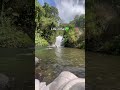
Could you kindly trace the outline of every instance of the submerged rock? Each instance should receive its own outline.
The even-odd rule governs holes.
[[[4,90],[8,88],[8,85],[9,79],[6,75],[2,74],[0,74],[0,90]]]

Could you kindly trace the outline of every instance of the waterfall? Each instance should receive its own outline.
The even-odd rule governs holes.
[[[62,42],[63,40],[63,36],[57,36],[56,39],[55,46],[57,47],[61,47]]]

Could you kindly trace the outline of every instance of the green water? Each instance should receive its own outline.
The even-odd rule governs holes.
[[[33,90],[34,86],[34,57],[33,50],[29,49],[13,49],[1,48],[0,51],[0,73],[5,75],[9,78],[10,82],[10,84],[11,90]]]
[[[36,47],[35,52],[35,56],[39,58],[40,60],[41,58],[40,64],[39,64],[37,68],[36,66],[36,72],[40,73],[38,72],[42,73],[43,77],[43,81],[47,82],[51,82],[55,78],[63,71],[69,71],[73,73],[79,77],[83,77],[84,79],[85,75],[85,51],[83,50],[72,48],[45,48]]]
[[[103,54],[98,53],[86,52],[86,82],[87,80],[86,85],[87,90],[120,90],[120,72],[119,74],[120,70],[120,56],[109,55]]]

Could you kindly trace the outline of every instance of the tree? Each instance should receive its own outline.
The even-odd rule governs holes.
[[[35,19],[37,27],[36,28],[36,32],[39,33],[39,36],[43,42],[45,39],[50,45],[54,40],[53,37],[55,37],[55,33],[56,31],[50,29],[57,26],[58,25],[59,15],[58,17],[58,12],[57,8],[54,7],[49,5],[50,4],[45,3],[44,6],[41,6],[41,5],[37,3],[37,0],[36,2],[36,10],[35,11],[36,15]],[[36,38],[38,38],[37,36]],[[42,40],[43,38],[44,40]]]

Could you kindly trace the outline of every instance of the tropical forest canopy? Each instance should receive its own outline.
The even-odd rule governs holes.
[[[120,29],[119,31],[120,27],[120,16],[119,18],[120,12],[120,1],[118,0],[103,0],[105,1],[101,0],[86,0],[86,29],[85,27],[86,31],[86,50],[93,51],[102,52],[110,54],[120,54]]]
[[[85,27],[85,15],[79,15],[81,16],[77,15],[78,16],[74,17],[74,20],[69,22],[70,23],[60,23],[60,21],[62,21],[59,16],[59,13],[57,8],[49,5],[49,4],[46,3],[42,6],[39,4],[37,0],[36,0],[35,7],[35,19],[36,25],[35,38],[35,42],[36,46],[45,46],[50,45],[54,43],[55,43],[56,36],[61,35],[64,37],[64,43],[63,41],[64,46],[68,47],[72,47],[83,48],[85,47],[84,37]],[[50,29],[55,27],[63,27],[61,28],[69,27],[70,30],[69,31],[61,30],[52,30]]]
[[[8,48],[19,47],[29,47],[34,46],[34,37],[35,29],[34,31],[35,26],[34,17],[34,0],[30,0],[28,3],[28,0],[1,0],[0,5],[0,47]]]

